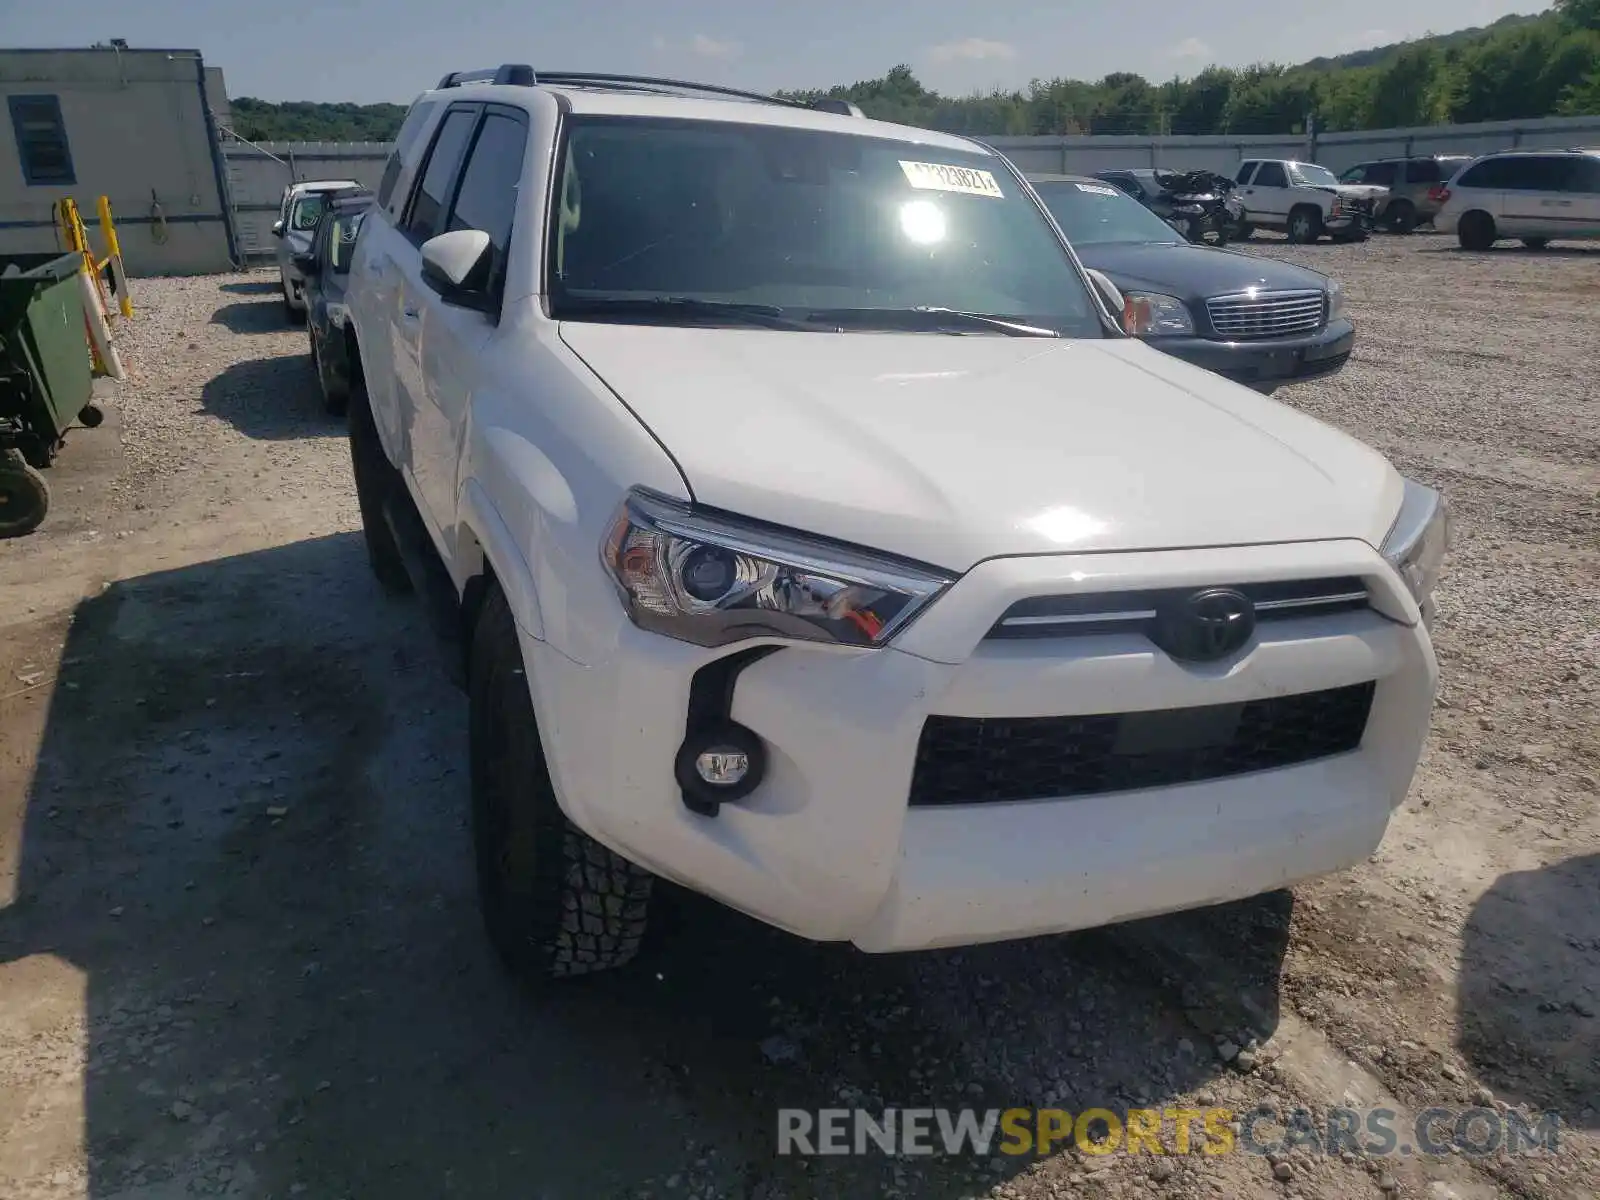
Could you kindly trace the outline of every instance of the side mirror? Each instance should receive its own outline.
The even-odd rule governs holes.
[[[1122,294],[1109,277],[1097,269],[1085,268],[1086,272],[1120,328],[1125,304]]]
[[[426,241],[421,248],[421,278],[447,302],[467,307],[482,308],[486,299],[485,292],[492,248],[490,236],[483,231],[468,229],[440,234]]]
[[[283,236],[284,228],[284,223],[281,219],[273,223],[271,230],[272,236],[280,238]]]

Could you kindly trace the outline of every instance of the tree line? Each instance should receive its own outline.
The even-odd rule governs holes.
[[[1322,130],[1356,130],[1600,113],[1600,0],[1558,0],[1551,10],[1535,16],[1509,16],[1491,25],[1287,67],[1268,64],[1236,69],[1211,66],[1191,78],[1155,83],[1133,73],[1113,73],[1096,82],[1070,79],[1035,80],[1026,88],[960,97],[942,95],[923,86],[908,65],[896,66],[881,78],[821,89],[778,93],[802,101],[827,96],[853,101],[872,117],[956,133],[982,136],[1070,134],[1151,135],[1300,133],[1309,118]],[[406,111],[403,105],[271,103],[245,97],[233,102],[234,129],[249,140],[390,140]]]

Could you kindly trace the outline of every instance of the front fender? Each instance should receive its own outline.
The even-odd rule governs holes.
[[[469,478],[462,489],[460,500],[460,521],[471,532],[482,552],[483,557],[505,594],[517,623],[527,635],[540,640],[544,638],[543,620],[531,569],[511,530],[478,480]],[[458,554],[457,562],[460,569],[469,570],[473,564],[464,564]],[[457,579],[458,588],[465,586],[466,579]]]

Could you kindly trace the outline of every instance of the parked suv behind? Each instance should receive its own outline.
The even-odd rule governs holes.
[[[473,836],[485,924],[506,962],[537,977],[620,966],[639,949],[654,876],[669,878],[798,935],[890,952],[1051,933],[1248,896],[1360,862],[1375,848],[1414,774],[1437,676],[1426,620],[1446,534],[1442,499],[1342,432],[1125,335],[1034,192],[1003,156],[971,140],[764,97],[648,79],[542,74],[514,65],[450,77],[414,102],[356,247],[349,307],[351,452],[370,559],[386,587],[420,593],[469,696]]]
[[[1600,239],[1600,149],[1576,149],[1567,151],[1510,151],[1480,157],[1462,170],[1436,194],[1441,207],[1434,225],[1443,232],[1455,232],[1462,248],[1485,251],[1504,238],[1517,238],[1528,248],[1542,251],[1552,239]]]
[[[1449,180],[1454,173],[1471,160],[1470,156],[1435,155],[1407,158],[1384,159],[1355,164],[1339,175],[1342,184],[1367,185],[1385,188],[1389,192],[1381,201],[1375,215],[1378,223],[1390,232],[1403,234],[1432,221],[1441,206],[1436,198],[1439,186]]]

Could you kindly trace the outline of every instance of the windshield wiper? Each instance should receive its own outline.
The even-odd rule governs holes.
[[[996,332],[1009,336],[1057,338],[1061,336],[1058,331],[1002,317],[944,307],[923,305],[904,308],[829,309],[810,312],[806,319],[813,322],[857,327],[874,326],[897,329],[910,327],[917,330],[948,331],[979,329]]]
[[[668,296],[646,297],[569,297],[561,298],[556,310],[557,318],[616,315],[646,317],[667,320],[677,317],[752,325],[775,329],[806,330],[813,328],[810,324],[788,317],[782,307],[761,304],[713,301],[690,297]]]

